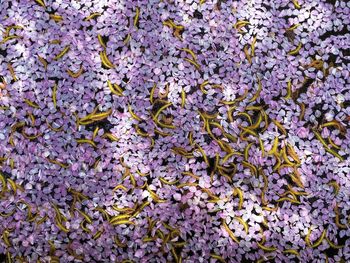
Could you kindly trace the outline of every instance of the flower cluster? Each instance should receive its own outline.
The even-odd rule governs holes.
[[[258,0],[89,0],[34,0],[18,1],[2,0],[0,7],[0,253],[10,262],[266,262],[350,262],[350,131],[350,2],[343,0],[277,0],[265,2]]]

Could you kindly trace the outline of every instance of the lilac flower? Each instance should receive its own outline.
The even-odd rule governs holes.
[[[0,161],[0,252],[13,260],[38,261],[134,261],[233,262],[267,260],[282,262],[299,260],[304,261],[349,261],[349,236],[347,215],[350,209],[347,198],[349,163],[348,126],[350,110],[349,103],[349,68],[348,43],[349,7],[345,1],[333,3],[294,1],[288,2],[278,1],[267,6],[260,1],[190,1],[86,1],[82,3],[35,1],[30,3],[4,2],[0,9]],[[330,253],[331,242],[340,246],[335,253]]]

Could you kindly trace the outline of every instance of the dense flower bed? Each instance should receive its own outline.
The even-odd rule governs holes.
[[[221,0],[116,0],[110,1],[24,0],[16,1],[2,0],[0,4],[0,190],[0,254],[14,262],[275,262],[350,262],[350,136],[349,129],[350,113],[350,1],[281,0],[265,1],[257,0],[227,1]]]

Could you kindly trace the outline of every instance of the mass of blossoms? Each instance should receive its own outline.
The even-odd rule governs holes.
[[[65,262],[173,262],[177,263],[218,262],[350,262],[350,2],[345,0],[15,0],[0,0],[0,262],[52,263]]]

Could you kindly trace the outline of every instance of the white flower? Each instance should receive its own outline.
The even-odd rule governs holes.
[[[332,121],[334,118],[334,112],[332,111],[328,112],[325,114],[326,121],[327,120],[328,121]]]
[[[145,198],[150,196],[150,193],[147,191],[143,191],[142,194],[142,198]]]
[[[343,94],[338,94],[336,98],[336,102],[339,104],[343,103],[345,100],[345,98]]]

